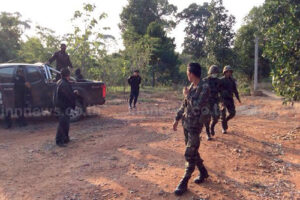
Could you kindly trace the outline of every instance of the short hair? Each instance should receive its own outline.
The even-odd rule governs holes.
[[[134,72],[139,73],[139,70],[134,70]]]
[[[201,65],[198,63],[189,63],[188,66],[188,71],[193,74],[197,77],[200,78],[201,76]]]
[[[64,68],[61,70],[61,74],[62,78],[66,78],[67,77],[71,75],[69,74],[71,74],[69,69],[68,68]]]

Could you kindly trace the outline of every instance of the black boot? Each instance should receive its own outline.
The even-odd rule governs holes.
[[[211,133],[207,133],[207,141],[211,141],[212,139],[211,135],[209,134]]]
[[[174,195],[180,196],[184,194],[187,190],[188,182],[190,178],[191,177],[184,177],[180,182],[178,186],[177,187],[174,192],[176,194]]]
[[[227,132],[228,126],[227,121],[222,121],[222,132],[223,134],[227,134]]]
[[[209,176],[207,171],[205,167],[204,168],[204,164],[200,169],[200,174],[196,179],[195,177],[194,181],[196,184],[200,184],[204,182],[204,180],[208,178]]]

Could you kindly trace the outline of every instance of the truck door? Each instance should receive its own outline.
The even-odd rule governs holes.
[[[0,110],[7,109],[13,109],[15,105],[14,106],[15,102],[14,87],[13,79],[15,72],[16,67],[14,66],[9,66],[5,67],[1,67],[0,70]]]
[[[31,86],[30,90],[31,108],[45,108],[47,104],[46,98],[47,100],[47,98],[45,94],[47,91],[46,82],[45,84],[44,78],[41,73],[38,67],[36,66],[26,66],[26,81],[30,83]]]

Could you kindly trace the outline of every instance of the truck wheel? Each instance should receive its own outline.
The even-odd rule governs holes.
[[[80,120],[82,118],[85,111],[85,107],[84,107],[83,103],[82,103],[78,100],[77,99],[75,103],[76,105],[74,110],[73,108],[70,112],[70,122],[76,122]]]

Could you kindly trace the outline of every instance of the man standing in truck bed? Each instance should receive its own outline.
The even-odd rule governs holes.
[[[65,43],[62,43],[61,46],[61,50],[54,53],[54,55],[48,60],[47,64],[51,64],[54,61],[56,61],[56,68],[59,72],[60,71],[64,68],[69,68],[67,67],[73,68],[73,66],[70,60],[69,56],[66,52],[66,49],[67,47]],[[56,81],[57,80],[61,77],[56,77]]]

